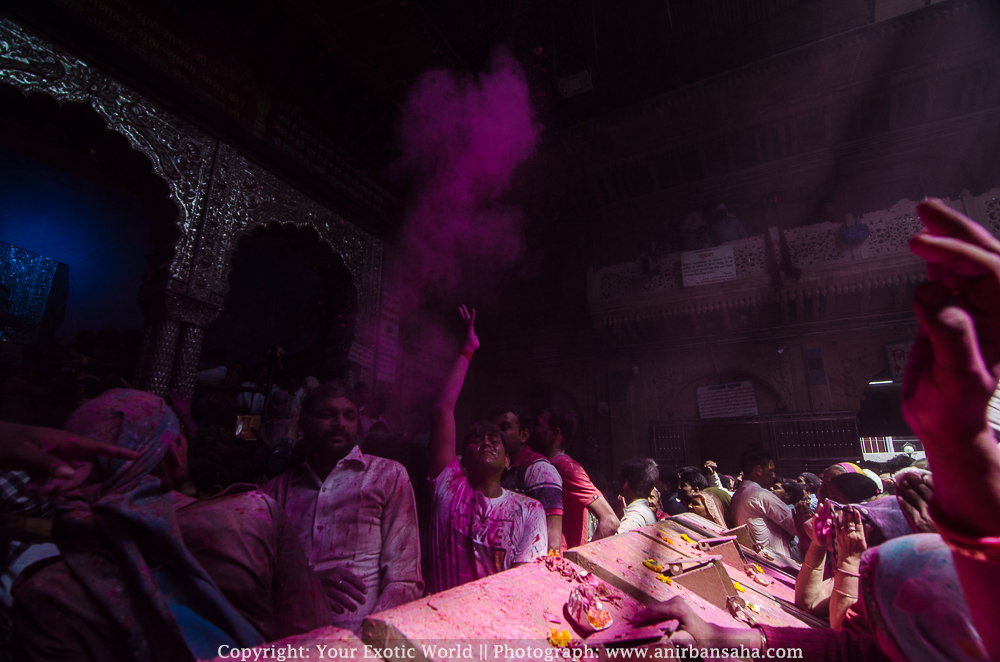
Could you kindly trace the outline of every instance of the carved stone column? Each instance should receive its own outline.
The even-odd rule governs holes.
[[[171,375],[173,368],[178,337],[181,325],[178,321],[169,319],[160,319],[152,322],[147,328],[147,334],[149,334],[147,354],[143,362],[142,377],[139,387],[164,398],[170,386]]]
[[[181,330],[175,354],[175,360],[170,382],[172,390],[176,392],[183,398],[189,399],[194,391],[196,371],[203,343],[205,328],[200,326],[192,325],[184,325]]]

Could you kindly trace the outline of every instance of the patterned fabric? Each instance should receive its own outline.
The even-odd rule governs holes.
[[[581,465],[564,453],[560,453],[551,461],[561,476],[563,488],[563,549],[573,548],[588,542],[588,508],[603,495],[593,484],[588,475]]]
[[[867,551],[862,559],[860,590],[864,600],[864,608],[880,648],[896,662],[979,661],[988,659],[980,639],[972,623],[953,564],[951,552],[938,534],[918,534],[897,538]]]
[[[406,471],[399,463],[364,453],[356,446],[334,468],[324,480],[320,480],[305,462],[264,485],[260,490],[272,497],[281,505],[297,533],[310,565],[317,573],[336,567],[350,571],[364,582],[367,589],[364,602],[356,611],[335,614],[331,624],[360,633],[362,620],[370,614],[412,601],[423,593],[424,583],[421,574],[421,555],[414,494]]]
[[[0,471],[0,508],[5,512],[13,512],[28,516],[43,517],[51,515],[53,508],[51,502],[47,499],[38,499],[25,493],[24,488],[31,480],[30,476],[24,471]]]
[[[97,458],[95,472],[101,484],[90,484],[69,500],[68,510],[58,515],[52,532],[71,575],[93,597],[118,625],[130,658],[140,662],[192,660],[210,656],[220,643],[249,647],[263,642],[262,637],[229,603],[208,574],[185,547],[174,510],[174,493],[162,489],[160,480],[150,474],[177,443],[180,423],[161,398],[144,392],[116,388],[83,405],[70,416],[65,429],[136,451],[140,456],[135,460]]]
[[[540,502],[545,510],[546,515],[563,515],[563,482],[557,469],[547,458],[525,446],[511,466],[504,474],[502,484],[505,489],[523,494]]]
[[[498,498],[490,499],[473,489],[464,475],[459,459],[455,458],[432,483],[434,488],[430,537],[432,575],[430,584],[432,591],[438,592],[509,569],[516,563],[527,563],[545,555],[547,551],[547,533],[544,509],[538,501],[504,489]]]

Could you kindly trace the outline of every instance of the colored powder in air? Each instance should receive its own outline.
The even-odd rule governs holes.
[[[521,66],[504,50],[493,54],[490,70],[475,77],[444,71],[423,73],[410,92],[397,127],[400,153],[396,168],[414,177],[417,192],[406,219],[401,249],[404,280],[417,302],[429,288],[442,295],[473,278],[484,287],[495,286],[505,271],[516,264],[523,251],[523,215],[518,208],[498,202],[517,164],[533,154],[541,128],[533,121],[528,89]]]

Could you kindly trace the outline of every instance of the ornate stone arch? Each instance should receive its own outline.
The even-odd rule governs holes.
[[[219,315],[227,289],[231,254],[239,237],[257,226],[275,221],[310,226],[344,259],[360,298],[355,337],[362,343],[374,344],[381,285],[382,242],[328,210],[228,146],[68,52],[6,18],[0,16],[0,80],[27,95],[41,92],[60,103],[75,102],[90,105],[110,129],[124,136],[132,148],[149,158],[153,171],[169,186],[169,198],[179,210],[176,222],[179,233],[166,280],[145,288],[139,299],[147,323],[136,381],[139,386],[162,396],[171,388],[190,395],[206,326]]]

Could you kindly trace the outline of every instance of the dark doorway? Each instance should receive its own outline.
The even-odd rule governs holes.
[[[698,425],[695,429],[701,463],[710,459],[717,463],[720,473],[735,476],[740,472],[739,459],[744,451],[751,446],[761,446],[764,442],[761,423],[711,423]]]
[[[357,308],[357,293],[342,259],[310,228],[270,225],[240,239],[237,250],[233,255],[227,296],[223,313],[206,331],[205,345],[207,349],[223,349],[229,363],[241,362],[249,369],[253,364],[263,362],[274,347],[281,347],[285,353],[284,368],[295,380],[312,375],[323,381],[343,377],[348,367],[346,357],[353,339]]]
[[[901,409],[901,384],[876,380],[876,383],[870,383],[864,391],[858,416],[858,425],[859,435],[863,437],[897,437],[914,436],[913,432],[903,417]]]

